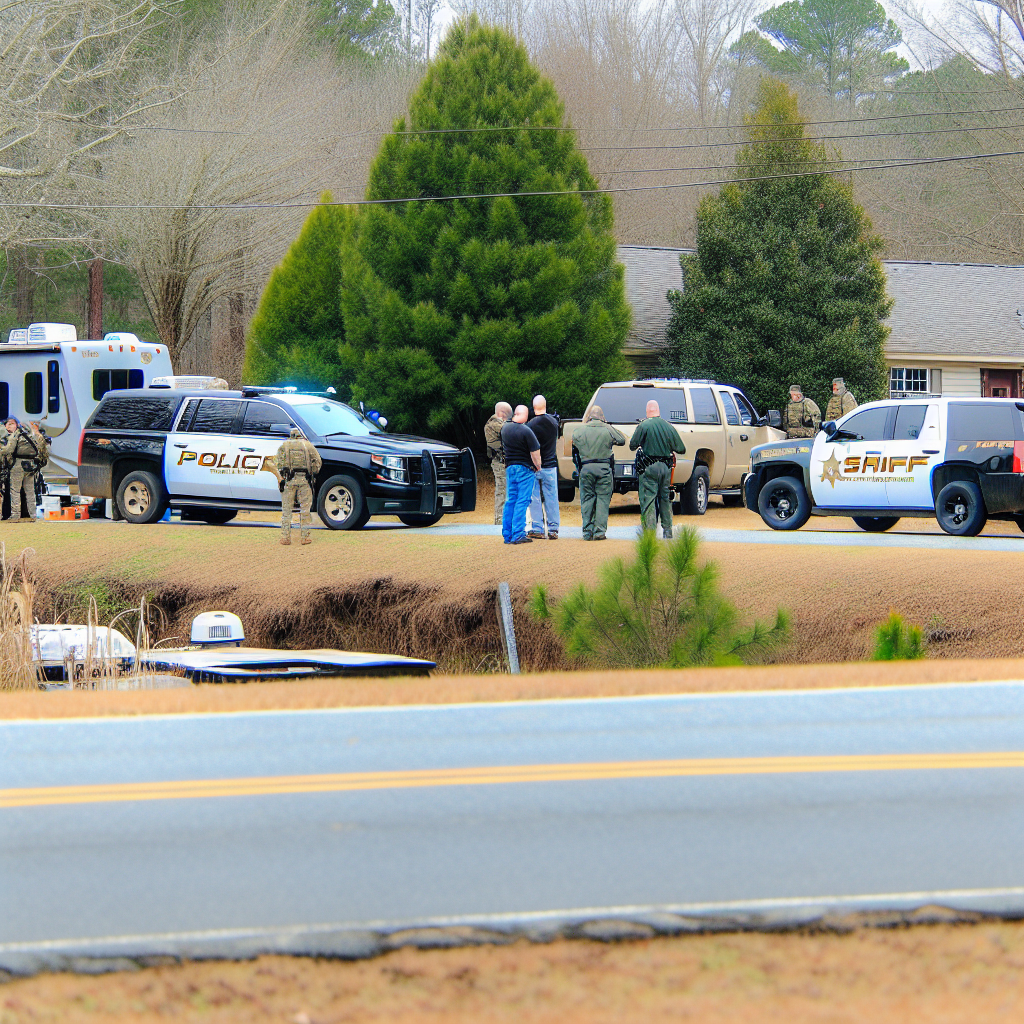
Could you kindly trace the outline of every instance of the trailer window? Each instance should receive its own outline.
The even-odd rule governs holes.
[[[9,386],[7,382],[0,382],[0,423],[7,420],[10,414],[9,399]]]
[[[55,360],[49,360],[47,366],[47,413],[59,413],[60,409],[60,393],[59,395],[60,381],[59,362]]]
[[[24,383],[24,409],[27,414],[33,415],[42,413],[43,405],[43,378],[41,372],[30,372],[25,374]]]
[[[111,370],[93,370],[92,381],[93,397],[97,402],[109,391],[132,389],[139,389],[144,387],[144,375],[141,369],[115,369]]]

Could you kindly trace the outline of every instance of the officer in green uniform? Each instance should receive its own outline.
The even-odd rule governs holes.
[[[583,425],[572,434],[573,456],[579,472],[579,484],[584,540],[606,540],[610,502],[613,491],[614,476],[612,450],[614,446],[626,444],[626,436],[608,423],[601,407],[596,405],[591,408]]]
[[[820,428],[821,420],[820,409],[814,401],[804,396],[800,385],[794,383],[790,388],[790,400],[783,414],[782,427],[786,432],[788,438],[807,438],[814,437]]]
[[[652,400],[647,403],[646,412],[647,418],[638,424],[629,442],[630,450],[638,451],[638,470],[643,463],[639,478],[639,492],[643,530],[656,530],[656,509],[659,504],[664,538],[672,538],[672,512],[669,486],[674,453],[685,454],[686,449],[678,433],[670,424],[660,417],[660,408],[657,401]]]
[[[4,443],[0,458],[10,464],[10,478],[9,489],[11,504],[10,522],[20,522],[23,495],[29,523],[35,521],[36,498],[35,491],[35,477],[48,462],[48,453],[45,439],[38,430],[31,426],[19,424],[13,433],[9,433]]]
[[[501,429],[512,416],[513,412],[511,405],[505,402],[498,402],[494,408],[494,413],[485,423],[484,434],[487,456],[490,461],[495,482],[494,521],[497,526],[503,523],[503,513],[507,490],[504,458],[501,440]]]
[[[290,545],[290,531],[294,506],[297,497],[300,509],[301,544],[310,544],[311,509],[313,498],[312,486],[322,466],[321,458],[313,445],[305,439],[298,428],[292,427],[290,437],[279,446],[275,461],[281,478],[282,508],[280,544]]]

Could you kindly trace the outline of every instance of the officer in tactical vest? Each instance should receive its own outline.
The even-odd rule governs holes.
[[[856,408],[858,404],[852,393],[846,388],[844,379],[840,377],[833,380],[832,390],[833,394],[828,403],[826,411],[826,421],[835,421]]]
[[[23,498],[28,522],[34,522],[36,505],[35,482],[36,476],[48,462],[48,451],[45,439],[33,425],[17,424],[16,429],[3,440],[3,446],[0,450],[0,459],[9,466],[9,490],[11,505],[10,522],[21,522]]]
[[[280,544],[290,545],[290,530],[296,497],[299,501],[301,544],[310,544],[311,509],[313,500],[312,486],[322,466],[321,458],[313,445],[305,439],[298,427],[292,427],[289,438],[281,444],[276,455],[276,465],[281,478],[279,485],[282,493],[282,508]]]
[[[511,405],[505,402],[498,402],[494,408],[494,413],[487,421],[484,427],[484,434],[487,456],[491,464],[495,484],[494,513],[494,524],[502,525],[505,500],[507,492],[505,464],[501,440],[501,427],[512,417],[513,411]]]
[[[11,435],[17,431],[18,423],[14,418],[9,418],[0,428],[0,514],[10,514],[9,506],[10,490],[10,471],[13,460],[13,446],[9,448],[8,443]]]
[[[613,446],[626,444],[626,436],[608,423],[601,407],[596,405],[591,408],[583,425],[572,434],[573,458],[578,470],[584,540],[606,540],[610,502],[613,491],[614,475]]]
[[[669,486],[674,458],[674,453],[685,454],[686,449],[676,429],[660,417],[660,408],[657,401],[652,400],[647,403],[646,412],[647,418],[638,424],[629,442],[630,449],[637,452],[637,468],[639,475],[639,492],[643,530],[655,530],[657,525],[657,513],[660,506],[660,515],[664,538],[671,538],[673,526]]]
[[[814,437],[820,428],[821,420],[820,410],[814,401],[805,397],[802,392],[801,386],[793,383],[790,387],[790,401],[783,412],[782,426],[786,433],[788,438],[805,438]]]

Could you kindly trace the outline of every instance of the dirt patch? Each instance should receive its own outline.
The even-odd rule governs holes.
[[[557,597],[580,581],[594,583],[601,564],[612,556],[631,557],[632,543],[623,540],[594,545],[564,538],[511,549],[495,537],[460,537],[395,530],[347,534],[318,531],[311,547],[278,546],[275,531],[255,525],[220,527],[172,525],[144,527],[98,522],[0,528],[9,552],[31,542],[36,579],[53,612],[66,609],[68,586],[91,586],[131,604],[145,591],[167,612],[168,622],[161,635],[183,635],[193,612],[218,606],[243,616],[250,644],[295,647],[335,646],[428,657],[452,672],[495,668],[502,660],[493,599],[498,582],[510,582],[516,602],[517,639],[524,668],[539,670],[568,668],[548,627],[532,623],[525,611],[527,596],[536,583],[545,582]],[[717,564],[724,592],[749,618],[770,618],[779,605],[792,612],[793,639],[773,657],[780,663],[819,663],[869,658],[875,630],[893,608],[935,636],[928,653],[937,658],[1024,656],[1024,591],[1011,583],[1019,576],[1024,554],[844,547],[801,547],[708,543],[701,550]]]
[[[624,1021],[713,1021],[717,1024],[908,1024],[924,1020],[932,1024],[986,1024],[1020,1019],[1024,1013],[1024,924],[986,923],[977,925],[919,927],[889,931],[859,930],[849,934],[745,934],[684,937],[606,944],[585,941],[425,951],[404,949],[370,961],[351,963],[268,957],[245,963],[195,963],[100,977],[53,975],[12,982],[0,988],[0,1020],[7,1024],[47,1021],[99,1024],[169,1020],[201,1020],[216,1024],[242,1020],[321,1024],[340,1022],[415,1024],[423,1023],[620,1024]]]
[[[715,693],[789,689],[820,689],[830,687],[886,686],[1024,679],[1024,660],[992,659],[988,660],[931,660],[915,662],[719,668],[662,671],[559,672],[540,674],[441,675],[430,678],[312,680],[239,685],[205,685],[173,690],[125,691],[27,692],[0,693],[0,719],[84,717],[118,715],[204,713],[367,706],[388,706],[628,696],[686,693]]]

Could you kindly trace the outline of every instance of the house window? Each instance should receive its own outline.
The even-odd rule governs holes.
[[[890,392],[892,397],[898,397],[905,394],[928,393],[928,370],[916,368],[890,367]]]

